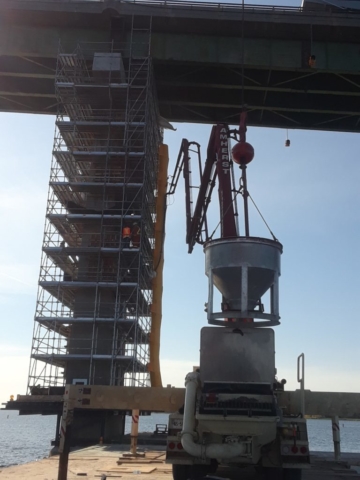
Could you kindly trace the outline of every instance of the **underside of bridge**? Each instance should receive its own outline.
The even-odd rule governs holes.
[[[314,129],[355,132],[360,129],[358,101],[360,96],[360,14],[348,13],[309,11],[296,8],[266,7],[246,7],[243,12],[241,7],[231,4],[211,4],[171,2],[72,2],[4,1],[0,2],[1,23],[0,42],[0,111],[57,114],[58,106],[54,85],[59,40],[66,51],[73,52],[79,43],[88,42],[111,43],[121,49],[125,58],[129,47],[132,17],[136,15],[138,23],[152,21],[151,50],[160,114],[169,121],[207,123],[237,121],[239,109],[244,102],[247,106],[250,125],[269,127]],[[310,67],[308,58],[315,55],[315,64]],[[139,43],[143,35],[140,29],[137,34]]]

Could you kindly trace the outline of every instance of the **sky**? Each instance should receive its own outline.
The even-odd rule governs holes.
[[[359,252],[360,220],[359,200],[360,166],[360,135],[289,130],[290,148],[285,148],[286,130],[249,128],[247,138],[255,150],[255,158],[248,168],[248,189],[276,236],[284,246],[280,284],[280,303],[281,325],[275,328],[277,376],[287,379],[287,389],[299,388],[296,379],[296,361],[299,354],[304,352],[306,365],[305,386],[314,391],[337,391],[360,392],[360,320],[358,310],[360,287],[360,259]],[[0,216],[2,223],[0,242],[0,402],[6,401],[11,394],[25,394],[26,388],[48,187],[55,117],[7,114],[1,113],[0,118],[1,131],[0,154],[1,163]],[[199,362],[199,337],[201,328],[207,325],[204,303],[207,299],[207,278],[204,273],[204,254],[199,244],[189,256],[185,242],[185,208],[183,183],[180,183],[175,197],[169,200],[166,230],[161,364],[163,383],[182,387],[185,375]],[[167,131],[165,136],[170,152],[169,174],[172,173],[182,138],[199,142],[205,152],[211,128],[207,125],[176,124],[177,132]],[[269,236],[257,213],[250,207],[250,234],[256,236]],[[216,207],[210,218],[214,226],[217,222]],[[216,191],[212,203],[216,205]]]

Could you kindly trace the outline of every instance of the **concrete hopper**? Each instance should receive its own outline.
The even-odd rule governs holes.
[[[242,319],[248,321],[255,318],[266,320],[266,322],[258,322],[253,326],[270,325],[275,325],[279,323],[278,292],[278,278],[280,274],[280,258],[282,251],[282,245],[278,242],[267,239],[251,237],[237,237],[228,239],[222,239],[209,242],[204,247],[206,264],[205,271],[209,279],[209,290],[208,317],[209,323],[223,324],[223,322],[213,321],[221,318]],[[223,296],[223,312],[213,313],[213,284]],[[260,303],[261,298],[270,288],[271,304],[270,313],[264,313]]]

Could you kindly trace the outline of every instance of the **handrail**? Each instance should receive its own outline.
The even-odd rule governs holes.
[[[305,414],[305,356],[303,352],[302,354],[298,356],[297,363],[297,380],[300,384],[300,407],[302,416],[306,415]]]
[[[360,9],[350,8],[343,8],[329,3],[325,5],[339,9],[337,11],[327,10],[319,10],[309,5],[296,7],[294,6],[286,6],[254,4],[245,4],[244,6],[240,3],[225,3],[217,1],[175,0],[119,0],[116,8],[121,8],[123,4],[165,8],[177,8],[186,10],[190,10],[216,12],[242,12],[244,7],[245,13],[261,14],[262,13],[266,14],[283,15],[291,13],[304,16],[329,17],[338,17],[360,15]],[[64,3],[72,3],[76,4],[87,3],[102,3],[106,0],[63,0]]]
[[[205,2],[201,1],[173,0],[124,0],[124,3],[129,3],[149,5],[156,5],[168,7],[181,7],[201,9],[202,8],[209,8],[219,10],[224,10],[228,9],[242,11],[243,6],[235,3],[212,2],[210,1]],[[245,11],[267,11],[279,13],[282,12],[299,12],[304,11],[302,7],[266,5],[246,4],[244,6]]]
[[[242,12],[243,8],[243,4],[229,3],[224,3],[216,1],[209,1],[167,0],[122,0],[123,3],[148,6],[173,7],[183,8],[193,10],[231,11],[235,11]],[[263,12],[269,13],[280,14],[297,13],[305,15],[313,15],[313,14],[329,16],[329,14],[341,15],[344,14],[349,14],[348,9],[341,12],[322,12],[318,10],[312,10],[310,6],[305,7],[301,6],[297,7],[293,6],[262,5],[260,4],[245,4],[244,9],[246,13],[259,13]],[[355,10],[351,10],[351,14],[356,13],[360,13]]]

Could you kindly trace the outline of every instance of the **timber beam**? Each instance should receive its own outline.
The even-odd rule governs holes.
[[[99,410],[115,410],[126,412],[136,409],[145,412],[155,412],[172,413],[177,411],[184,405],[185,389],[181,388],[164,388],[150,387],[146,388],[132,387],[90,386],[66,385],[64,396],[56,395],[18,395],[17,400],[6,403],[6,409],[19,410],[23,414],[25,409],[27,413],[41,413],[46,414],[55,410],[59,411],[65,398],[73,404],[75,409]],[[336,416],[349,419],[360,419],[360,393],[332,392],[314,392],[305,390],[305,414],[309,416],[316,416],[330,418]],[[286,415],[298,415],[300,410],[300,390],[277,392],[278,403]]]

